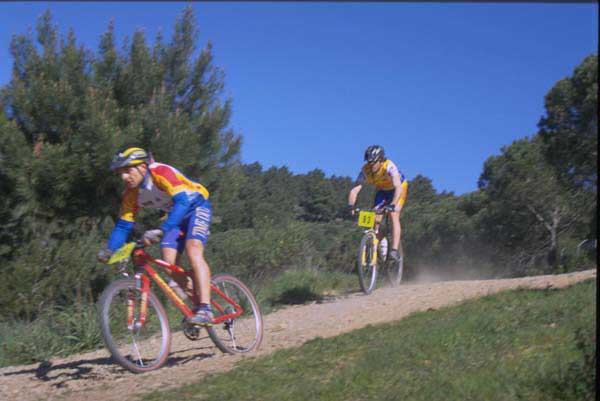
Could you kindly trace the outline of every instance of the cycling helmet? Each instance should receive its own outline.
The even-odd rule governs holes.
[[[148,164],[150,161],[150,156],[144,149],[136,147],[129,147],[115,155],[110,165],[110,170],[115,171],[120,168],[130,166],[135,166],[144,163]]]
[[[365,150],[364,159],[367,163],[374,163],[385,158],[384,148],[378,145],[373,145],[371,146],[370,146]]]

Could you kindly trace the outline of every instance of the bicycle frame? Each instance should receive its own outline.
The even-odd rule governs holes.
[[[371,231],[375,232],[377,234],[380,230],[381,232],[381,227],[385,225],[386,231],[387,231],[389,223],[389,214],[390,212],[377,207],[369,209],[363,209],[356,207],[358,208],[354,208],[355,213],[360,213],[361,211],[368,212],[373,212],[377,215],[383,215],[383,217],[379,224],[379,229],[377,232],[374,227],[374,226],[366,229],[365,228],[364,233]]]
[[[194,313],[169,285],[161,278],[157,272],[150,264],[154,264],[164,269],[183,276],[191,277],[192,273],[176,265],[168,263],[162,260],[153,258],[140,248],[136,248],[133,252],[133,263],[136,268],[134,279],[136,284],[136,288],[140,290],[142,294],[141,299],[140,314],[136,322],[134,318],[135,310],[135,304],[133,298],[128,299],[128,327],[131,331],[134,328],[142,327],[145,322],[146,318],[148,299],[148,294],[150,290],[150,280],[154,281],[163,291],[175,306],[187,317],[193,317]],[[211,300],[212,305],[221,315],[213,319],[213,322],[217,324],[227,320],[239,317],[243,312],[243,308],[224,293],[211,282],[210,286],[213,296]],[[219,303],[214,300],[216,295],[232,306],[235,310],[231,313],[225,313],[225,309]]]
[[[372,229],[374,230],[376,235],[381,235],[381,238],[378,237],[378,240],[382,239],[388,235],[389,227],[389,212],[383,212],[383,217],[379,224],[379,228],[376,232],[374,228]]]
[[[353,209],[358,213],[362,211],[371,211],[378,215],[383,215],[383,219],[379,222],[379,226],[377,230],[375,230],[375,224],[373,227],[367,228],[363,230],[363,235],[372,233],[375,239],[374,248],[377,248],[379,241],[385,237],[389,228],[389,212],[383,210],[378,208],[370,209],[364,209],[357,208]],[[376,251],[373,257],[375,259],[371,262],[376,263],[377,257]]]

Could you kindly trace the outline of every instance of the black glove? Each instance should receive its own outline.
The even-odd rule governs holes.
[[[113,253],[114,252],[110,250],[106,248],[107,249],[102,249],[98,252],[97,257],[98,260],[102,263],[106,264],[112,255]]]
[[[163,235],[163,233],[161,229],[152,229],[154,230],[150,230],[146,231],[143,235],[143,238],[153,243],[158,243]]]

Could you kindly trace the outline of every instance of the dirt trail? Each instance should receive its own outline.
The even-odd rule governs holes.
[[[561,288],[586,279],[597,277],[596,269],[568,274],[507,279],[438,282],[427,284],[406,284],[396,288],[381,288],[366,296],[358,293],[326,303],[316,303],[285,308],[264,317],[265,334],[261,349],[250,355],[224,355],[217,350],[207,337],[192,343],[179,332],[173,334],[172,349],[167,365],[157,371],[136,375],[124,370],[112,362],[107,351],[103,350],[76,355],[61,359],[53,359],[47,363],[0,368],[0,400],[11,401],[51,400],[75,400],[79,401],[100,400],[130,400],[141,399],[142,392],[190,382],[195,378],[207,373],[227,371],[240,359],[260,357],[280,349],[298,346],[317,336],[330,337],[368,325],[398,320],[416,311],[435,309],[460,302],[464,300],[515,288]]]

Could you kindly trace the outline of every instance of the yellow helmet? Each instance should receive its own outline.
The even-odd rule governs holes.
[[[122,167],[133,166],[138,165],[144,163],[149,164],[150,160],[150,156],[144,149],[137,147],[130,147],[118,153],[114,156],[110,166],[110,170],[114,171]]]

